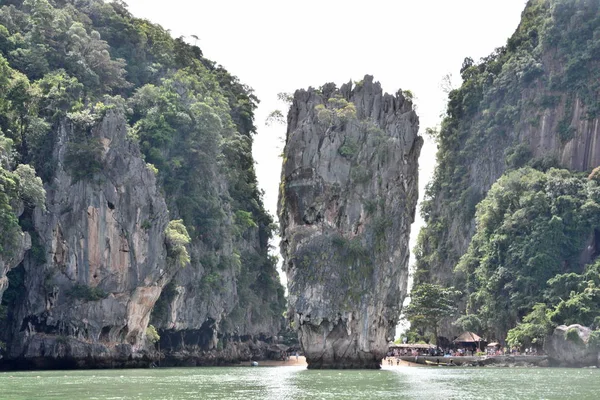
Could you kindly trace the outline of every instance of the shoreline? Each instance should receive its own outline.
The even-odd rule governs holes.
[[[394,357],[387,357],[382,360],[382,365],[381,363],[382,368],[399,367],[426,367],[427,365],[414,362],[402,359],[403,358],[398,359]],[[388,364],[388,360],[392,360],[392,365]]]
[[[288,361],[270,360],[261,361],[257,361],[259,367],[263,366],[276,367],[307,367],[308,365],[304,356],[299,356],[297,362],[294,355]],[[399,364],[395,358],[386,358],[382,360],[381,365],[382,369],[388,367],[424,367],[425,365],[408,361],[403,360],[399,360]],[[240,366],[249,366],[252,361],[245,361],[238,364]],[[388,365],[388,359],[393,359],[393,365]]]
[[[304,356],[298,356],[298,362],[295,356],[291,356],[288,361],[276,360],[262,360],[264,361],[257,360],[259,367],[266,366],[274,366],[278,367],[282,366],[287,367],[295,367],[302,366],[307,367],[308,365]],[[241,366],[251,366],[252,361],[243,361],[238,364],[234,365]]]
[[[414,363],[424,366],[440,366],[426,363],[438,363],[443,364],[452,363],[452,366],[472,366],[477,367],[492,366],[505,367],[516,366],[547,367],[552,366],[548,356],[518,356],[507,355],[503,356],[455,356],[451,357],[431,356],[401,356],[399,359],[407,362]]]
[[[307,367],[308,365],[304,356],[299,356],[297,362],[294,355],[288,361],[272,360],[257,361],[259,367],[265,366],[274,367]],[[382,369],[392,367],[425,367],[426,365],[405,360],[397,360],[391,356],[390,358],[384,358],[380,364]],[[240,363],[236,365],[243,366],[249,366],[252,361],[245,361]],[[391,359],[393,361],[393,365],[389,365],[387,361]]]
[[[446,363],[451,361],[455,364],[450,367],[502,367],[546,368],[561,367],[560,365],[552,364],[547,356],[494,356],[490,357],[482,356],[443,357],[429,356],[404,356],[399,358],[393,357],[388,357],[381,360],[381,369],[391,369],[413,367],[449,367]],[[258,363],[257,367],[308,367],[305,356],[299,356],[297,361],[295,356],[291,356],[289,360],[285,361],[277,360],[254,360]],[[146,369],[147,367],[140,366],[134,367],[122,367],[118,366],[114,368],[39,368],[21,368],[0,370],[0,374],[23,371],[68,370],[118,369]],[[156,366],[155,368],[234,367],[251,367],[252,361],[247,360],[234,363],[227,363],[212,365],[194,366],[188,365],[172,366]],[[581,367],[570,367],[573,368],[597,368],[594,366],[583,366]],[[441,365],[431,364],[427,364],[426,360],[435,363],[439,361]]]

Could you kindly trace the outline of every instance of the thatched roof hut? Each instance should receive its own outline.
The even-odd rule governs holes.
[[[466,331],[464,332],[455,339],[453,341],[455,344],[466,347],[483,349],[487,341],[475,333]]]
[[[475,333],[466,331],[457,337],[453,342],[458,343],[477,343],[485,340],[476,334]]]

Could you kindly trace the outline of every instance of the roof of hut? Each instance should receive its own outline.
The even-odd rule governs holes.
[[[475,333],[466,331],[467,332],[464,332],[456,338],[453,342],[459,342],[474,343],[484,341],[486,341],[476,334]]]

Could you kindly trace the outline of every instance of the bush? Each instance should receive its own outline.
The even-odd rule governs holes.
[[[21,164],[16,168],[15,173],[19,178],[19,194],[23,201],[30,207],[39,207],[45,210],[45,205],[46,193],[43,187],[42,180],[36,176],[35,170],[30,166]]]
[[[513,147],[509,148],[505,151],[505,155],[506,165],[508,169],[516,169],[525,166],[530,159],[531,161],[532,155],[531,151],[526,143],[521,143]]]
[[[11,205],[16,199],[17,180],[13,174],[5,170],[0,165],[0,230],[2,233],[0,236],[0,255],[9,255],[17,245],[21,237],[22,233],[18,224],[18,220],[13,210]]]
[[[174,220],[169,222],[167,229],[165,231],[165,239],[167,247],[167,256],[171,263],[177,265],[184,266],[190,262],[190,258],[186,246],[190,243],[191,239],[183,222],[183,220]]]
[[[81,284],[76,284],[67,292],[67,296],[85,301],[96,301],[104,299],[108,297],[108,293],[101,289],[97,287],[91,287],[87,285]]]
[[[234,215],[235,223],[237,228],[236,232],[239,236],[248,230],[248,229],[253,228],[257,228],[258,226],[254,220],[251,212],[241,210],[237,210]]]
[[[160,340],[160,336],[157,331],[155,327],[153,325],[149,325],[146,329],[145,336],[146,336],[146,340],[153,344],[158,342]]]
[[[582,342],[581,338],[580,338],[578,329],[576,328],[569,328],[565,333],[565,338],[566,340],[577,344]]]
[[[600,330],[595,330],[589,336],[587,345],[588,347],[597,351],[600,350]]]
[[[356,165],[351,168],[350,173],[350,177],[354,184],[363,184],[369,182],[372,176],[372,171],[370,171],[362,165]]]
[[[81,180],[90,180],[96,174],[103,170],[102,156],[103,146],[98,138],[87,138],[80,141],[69,143],[65,156],[65,167],[71,175],[73,182],[77,182]]]
[[[342,145],[338,150],[339,154],[344,157],[347,158],[352,158],[358,151],[358,146],[356,142],[356,141],[350,139],[346,139]]]

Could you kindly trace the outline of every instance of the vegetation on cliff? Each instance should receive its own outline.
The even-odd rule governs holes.
[[[552,169],[545,173],[527,167],[509,173],[500,178],[477,208],[477,230],[466,253],[457,265],[456,272],[465,278],[468,297],[467,313],[476,315],[481,323],[480,329],[486,329],[496,337],[502,337],[539,303],[544,300],[544,292],[549,290],[548,295],[549,304],[559,305],[560,299],[568,299],[572,290],[578,290],[576,282],[583,283],[583,278],[577,278],[576,271],[581,271],[580,256],[594,230],[600,228],[600,188],[595,180],[588,180],[579,174],[563,170]],[[557,324],[576,323],[563,312],[553,314],[552,321]],[[558,274],[567,274],[570,286],[564,287],[565,276]],[[585,322],[593,323],[593,319],[585,318]]]
[[[339,87],[332,83],[295,92],[287,118],[288,124],[283,160],[278,208],[281,230],[281,249],[288,281],[289,299],[288,317],[297,333],[310,368],[379,368],[381,358],[385,353],[400,313],[400,306],[406,293],[406,283],[408,276],[409,235],[418,196],[418,158],[423,140],[418,134],[419,121],[412,102],[400,90],[393,95],[385,93],[372,76],[367,75],[358,83],[349,82]]]
[[[423,283],[415,288],[411,293],[411,302],[403,311],[406,318],[410,319],[411,323],[411,328],[413,332],[419,331],[424,332],[430,330],[434,337],[437,337],[439,326],[442,319],[456,315],[457,311],[456,299],[461,293],[451,288],[445,288],[439,285]]]
[[[183,38],[174,38],[162,27],[132,16],[123,1],[106,2],[98,0],[8,0],[0,8],[0,139],[0,228],[3,233],[0,253],[21,232],[13,200],[20,196],[28,207],[43,206],[41,183],[51,184],[56,168],[56,157],[52,156],[59,132],[65,126],[73,127],[65,157],[65,166],[74,181],[99,182],[103,180],[103,145],[92,133],[109,111],[127,115],[130,142],[141,150],[149,169],[156,173],[172,221],[166,232],[166,245],[174,265],[187,265],[199,271],[197,280],[187,284],[199,288],[207,301],[217,290],[224,271],[232,271],[239,296],[233,303],[243,311],[225,310],[233,325],[248,310],[255,310],[253,323],[279,320],[285,303],[274,260],[268,253],[273,221],[264,209],[257,184],[251,152],[254,110],[258,101],[252,90],[215,63],[205,58],[198,47],[187,44]],[[141,224],[146,230],[154,224],[150,218]],[[214,285],[206,285],[202,277],[211,277]],[[32,168],[18,164],[31,165],[41,178],[36,178]]]
[[[454,286],[465,294],[459,303],[461,314],[456,328],[477,329],[502,339],[518,322],[530,323],[534,317],[525,317],[531,312],[541,313],[538,304],[545,302],[544,294],[557,274],[582,273],[584,268],[580,257],[597,225],[596,183],[576,173],[552,168],[564,166],[585,171],[591,165],[587,147],[574,157],[560,157],[563,151],[577,147],[569,141],[577,137],[581,125],[574,115],[582,110],[582,121],[596,119],[600,110],[598,78],[600,3],[577,0],[530,0],[526,6],[519,27],[506,44],[478,62],[466,57],[461,70],[462,86],[450,92],[447,110],[436,139],[438,144],[437,165],[433,180],[427,187],[421,213],[427,224],[420,232],[416,249],[416,290],[425,283]],[[544,303],[550,313],[559,304],[555,301]],[[552,324],[564,323],[568,318],[553,317]],[[451,334],[447,323],[444,334]]]

